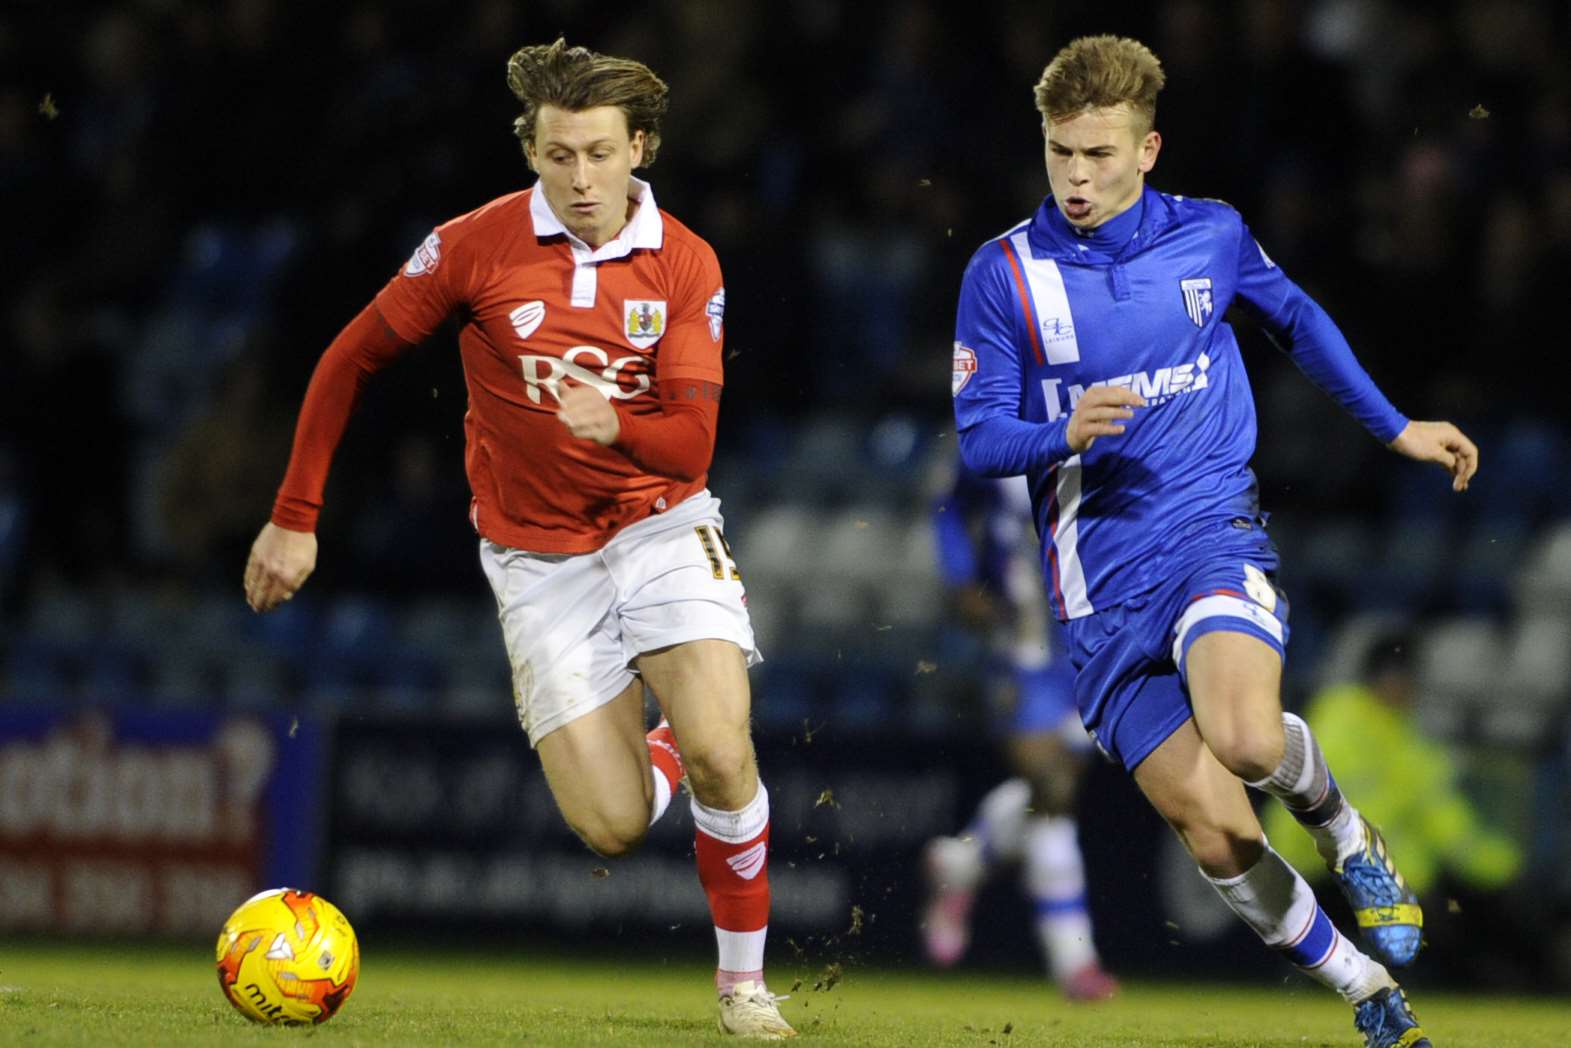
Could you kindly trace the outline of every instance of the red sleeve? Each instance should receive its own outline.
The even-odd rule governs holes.
[[[388,325],[405,342],[417,344],[433,333],[453,311],[466,302],[475,274],[475,251],[465,242],[475,229],[466,215],[436,228],[417,248],[409,260],[376,296],[375,305]]]
[[[672,278],[671,315],[667,330],[659,343],[656,359],[656,381],[678,378],[718,384],[723,383],[723,318],[725,299],[722,275],[717,258],[708,244],[688,233],[672,245]]]
[[[716,383],[682,379],[662,379],[657,383],[661,409],[660,413],[637,415],[619,409],[620,433],[613,445],[644,471],[684,482],[694,481],[706,472],[712,459],[715,444],[721,389]]]
[[[276,497],[271,519],[277,526],[295,531],[314,532],[331,460],[366,381],[411,345],[393,331],[374,303],[361,311],[340,333],[323,354],[312,375],[297,422],[294,443],[286,475]]]

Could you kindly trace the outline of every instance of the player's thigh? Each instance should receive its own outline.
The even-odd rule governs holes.
[[[1280,696],[1281,671],[1289,634],[1288,601],[1266,570],[1270,561],[1242,553],[1209,560],[1185,580],[1172,626],[1171,657],[1184,679],[1201,735],[1223,764],[1250,782],[1270,775],[1280,761],[1282,748]]]
[[[614,608],[627,662],[634,665],[644,654],[670,649],[696,641],[727,641],[741,654],[741,676],[731,672],[737,667],[729,655],[690,654],[681,657],[685,672],[725,672],[726,683],[745,682],[745,669],[761,661],[751,625],[741,571],[720,528],[717,499],[697,495],[671,511],[671,517],[685,516],[654,532],[634,526],[612,540],[603,551],[621,590]],[[746,689],[728,687],[728,696],[746,701]]]
[[[1186,676],[1198,732],[1226,767],[1250,782],[1270,776],[1280,762],[1284,745],[1280,698],[1282,659],[1280,653],[1254,635],[1222,629],[1209,632],[1195,640],[1187,654]]]
[[[594,555],[569,556],[533,554],[482,541],[480,560],[497,600],[499,618],[512,672],[514,697],[520,722],[533,746],[552,731],[618,697],[634,679],[623,651],[623,639],[613,609],[617,591],[612,577],[600,558]]]
[[[1170,824],[1201,868],[1214,877],[1234,876],[1247,870],[1259,857],[1263,848],[1263,834],[1241,781],[1216,759],[1191,720],[1186,722],[1159,744],[1133,771],[1135,782],[1156,810]]]
[[[675,507],[657,529],[634,526],[608,543],[605,553],[622,591],[615,610],[627,661],[636,667],[670,721],[694,793],[701,803],[733,810],[748,803],[756,791],[756,771],[749,730],[751,699],[746,669],[761,660],[750,624],[740,569],[722,533],[717,500],[701,494]]]
[[[695,794],[702,803],[734,810],[748,803],[756,791],[757,775],[750,735],[750,696],[746,658],[735,642],[713,639],[699,639],[640,654],[636,660],[637,669],[670,722]]]
[[[552,794],[567,823],[596,851],[608,855],[620,854],[639,843],[648,829],[652,787],[644,721],[643,688],[636,679],[611,701],[565,723],[540,738],[536,746]]]

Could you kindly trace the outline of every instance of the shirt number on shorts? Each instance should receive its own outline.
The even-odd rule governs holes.
[[[741,576],[730,547],[722,532],[712,525],[700,525],[694,528],[711,567],[714,579],[725,580],[728,574],[730,579],[740,581]]]

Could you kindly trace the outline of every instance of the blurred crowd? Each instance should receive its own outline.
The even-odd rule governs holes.
[[[1549,305],[1571,279],[1571,7],[1542,0],[1093,3],[765,0],[624,4],[571,0],[311,4],[279,0],[10,3],[0,15],[0,194],[6,202],[0,391],[0,605],[14,623],[42,593],[159,584],[237,589],[244,554],[281,479],[297,405],[316,355],[436,223],[531,182],[513,137],[504,62],[516,46],[555,37],[648,61],[673,87],[665,147],[649,174],[662,204],[714,243],[727,274],[729,370],[720,459],[739,488],[824,412],[877,431],[891,417],[929,443],[949,427],[946,372],[958,275],[974,247],[1032,210],[1046,189],[1031,86],[1056,48],[1076,34],[1107,31],[1140,36],[1164,59],[1169,79],[1157,116],[1166,143],[1151,183],[1165,191],[1225,198],[1240,208],[1269,254],[1337,316],[1374,376],[1407,412],[1478,427],[1487,481],[1497,434],[1517,434],[1548,456],[1564,456],[1567,415],[1551,364],[1558,351]],[[451,338],[438,337],[371,387],[339,457],[328,492],[320,586],[475,593],[460,450],[464,391]],[[1381,503],[1382,454],[1252,332],[1245,336],[1263,416],[1259,464],[1270,504],[1356,515]]]

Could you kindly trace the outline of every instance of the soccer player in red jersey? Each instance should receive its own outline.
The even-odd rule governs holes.
[[[481,560],[497,599],[519,715],[565,820],[597,854],[616,857],[637,847],[685,777],[692,795],[698,870],[717,931],[721,1030],[764,1040],[794,1036],[762,978],[770,897],[767,872],[769,809],[750,738],[748,666],[759,661],[739,573],[723,534],[718,500],[706,489],[722,386],[724,288],[718,261],[709,245],[656,206],[651,187],[631,172],[655,161],[668,87],[645,65],[558,41],[517,50],[508,63],[508,83],[523,108],[514,126],[537,184],[441,225],[325,351],[306,391],[287,474],[246,566],[244,589],[251,608],[265,612],[291,597],[312,573],[318,549],[314,532],[330,460],[365,381],[456,313],[468,394],[466,464]],[[645,735],[643,685],[651,690],[666,717]]]

